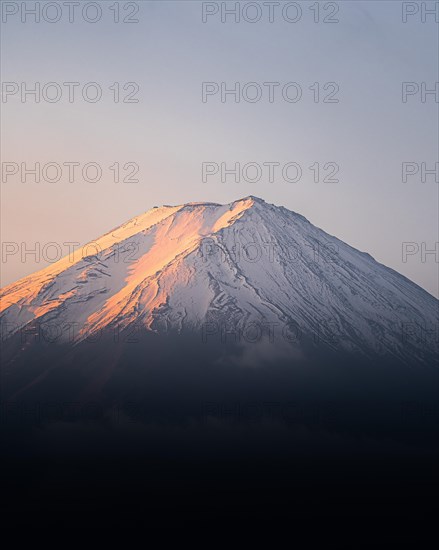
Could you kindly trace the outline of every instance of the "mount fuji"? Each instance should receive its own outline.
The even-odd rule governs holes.
[[[134,326],[161,334],[190,331],[199,334],[200,339],[239,340],[247,343],[266,338],[270,343],[277,339],[303,348],[305,343],[320,344],[349,353],[354,352],[364,357],[387,356],[406,361],[414,359],[429,363],[436,360],[438,337],[439,302],[427,292],[403,276],[313,225],[301,215],[251,196],[226,205],[201,203],[156,207],[116,228],[86,246],[44,269],[2,289],[0,310],[3,338],[37,329],[50,340],[78,342],[95,337],[103,330],[128,330]]]
[[[252,196],[227,204],[197,203],[152,208],[54,264],[1,290],[0,430],[7,436],[5,479],[28,480],[29,488],[17,506],[29,499],[33,513],[41,504],[41,492],[32,477],[50,481],[50,505],[64,510],[64,499],[74,496],[69,523],[86,500],[84,491],[96,485],[97,501],[91,501],[89,517],[100,507],[106,511],[128,507],[127,518],[145,521],[133,495],[141,494],[150,516],[168,522],[167,510],[178,502],[186,525],[205,516],[217,519],[218,510],[225,510],[236,500],[233,516],[238,518],[244,510],[270,512],[288,525],[304,508],[315,526],[316,504],[322,517],[328,517],[330,492],[346,501],[345,516],[350,521],[350,512],[409,510],[436,497],[438,404],[439,372],[437,365],[438,301],[413,282],[311,224],[305,217]],[[431,507],[424,504],[420,509],[425,520]],[[86,484],[75,481],[85,471]]]

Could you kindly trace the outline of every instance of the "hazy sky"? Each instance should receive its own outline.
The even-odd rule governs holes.
[[[424,90],[433,90],[438,79],[438,26],[433,15],[422,13],[421,4],[394,1],[330,2],[316,2],[239,3],[240,20],[227,13],[236,3],[170,1],[116,2],[98,2],[102,17],[92,24],[97,8],[79,6],[70,24],[68,9],[61,1],[59,11],[39,1],[40,22],[22,12],[21,3],[3,2],[1,57],[3,89],[2,116],[2,169],[12,173],[2,177],[2,286],[45,266],[48,262],[19,254],[39,242],[46,258],[57,253],[44,246],[53,241],[66,253],[65,242],[85,243],[155,205],[202,201],[227,202],[252,194],[305,215],[311,222],[414,280],[438,297],[438,259],[434,254],[423,255],[423,249],[434,250],[438,239],[438,182],[433,174],[421,174],[422,163],[430,171],[438,160],[438,99]],[[255,162],[236,182],[232,174],[221,180],[221,162],[229,169]],[[30,174],[23,183],[21,163],[28,169],[40,162],[42,179],[38,184]],[[89,182],[82,178],[82,168],[89,162],[102,168],[102,178],[95,183],[93,165],[86,172]],[[229,90],[240,83],[239,103],[230,93],[221,98],[221,83]],[[40,82],[40,103],[30,94],[21,99],[21,93],[36,86]],[[219,167],[218,173],[202,179],[202,164]],[[71,183],[65,162],[79,162]],[[93,103],[96,86],[84,86],[92,81],[99,85],[103,98]],[[134,168],[138,164],[137,182],[122,181]],[[220,90],[202,100],[203,82],[210,82],[208,90]],[[417,172],[403,180],[401,164],[410,162],[406,170]],[[121,19],[139,19],[138,23],[114,22],[117,8]],[[75,82],[73,99],[70,103],[66,82]],[[271,182],[267,163],[278,163]],[[58,182],[55,169],[46,163],[55,163],[63,168]],[[258,166],[262,170],[259,182],[244,181],[253,178]],[[337,182],[325,181],[338,166]],[[415,83],[408,86],[405,103],[402,96],[403,82]],[[403,243],[409,242],[408,256],[403,260]],[[115,182],[115,163],[119,163],[119,183]]]

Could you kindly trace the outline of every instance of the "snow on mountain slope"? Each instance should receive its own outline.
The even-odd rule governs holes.
[[[137,322],[150,330],[162,332],[189,329],[225,335],[228,331],[253,326],[270,334],[275,330],[281,330],[284,338],[298,340],[298,335],[321,338],[345,350],[355,350],[365,354],[388,354],[399,357],[427,354],[433,358],[437,347],[438,301],[411,281],[316,227],[300,215],[253,197],[248,197],[227,205],[192,203],[180,206],[155,208],[117,228],[95,241],[99,253],[94,256],[65,258],[43,270],[2,289],[0,296],[3,333],[10,334],[35,321],[48,325],[56,325],[62,339],[80,339],[112,326],[125,327]]]

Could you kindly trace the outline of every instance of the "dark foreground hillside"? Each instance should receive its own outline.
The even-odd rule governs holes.
[[[104,341],[73,346],[36,345],[18,352],[19,341],[8,341],[3,350],[1,427],[4,441],[1,474],[3,516],[6,526],[43,527],[49,520],[63,526],[108,524],[126,527],[140,524],[148,529],[201,524],[219,527],[228,521],[245,526],[280,524],[296,529],[317,527],[355,529],[362,540],[378,528],[389,541],[414,536],[421,540],[433,540],[434,503],[437,493],[438,435],[438,372],[434,364],[401,365],[387,357],[379,360],[344,356],[319,347],[305,359],[275,349],[203,344],[187,335],[168,337],[145,335],[131,345]]]

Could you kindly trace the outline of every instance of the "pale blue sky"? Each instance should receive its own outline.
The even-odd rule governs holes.
[[[401,102],[402,82],[426,82],[431,89],[438,80],[438,26],[430,15],[423,24],[420,12],[403,23],[401,1],[338,2],[338,23],[314,23],[311,2],[299,2],[303,13],[298,23],[287,23],[278,11],[272,24],[266,12],[258,23],[222,21],[218,13],[202,23],[202,2],[139,2],[138,24],[114,24],[109,6],[115,2],[101,2],[103,19],[91,25],[78,16],[70,25],[66,12],[58,23],[22,23],[18,12],[2,24],[2,81],[32,84],[97,81],[103,89],[103,99],[95,104],[79,100],[69,104],[64,95],[58,103],[20,101],[18,94],[2,104],[2,162],[32,163],[95,162],[105,169],[101,182],[67,181],[21,183],[19,174],[2,182],[2,241],[36,243],[87,242],[155,205],[202,201],[227,202],[252,194],[305,215],[311,222],[401,272],[438,297],[438,264],[432,254],[422,263],[420,253],[402,261],[402,242],[424,243],[432,250],[438,240],[438,185],[431,175],[424,184],[417,175],[402,183],[401,166],[402,162],[426,162],[429,169],[438,161],[438,104],[431,95],[422,104],[419,94]],[[202,103],[202,82],[234,82],[298,82],[302,88],[302,100],[292,104],[277,96],[271,104],[265,94],[260,102],[221,102],[218,95]],[[201,165],[205,163],[298,162],[304,171],[301,181],[291,184],[278,177],[271,184],[265,174],[259,183],[222,181],[218,175],[202,182]],[[2,286],[47,265],[28,257],[24,264],[17,254],[1,264]],[[139,84],[138,103],[114,103],[108,85],[133,81]],[[109,166],[116,162],[139,164],[139,183],[114,183]],[[339,183],[315,183],[308,167],[316,163],[337,162]],[[339,84],[338,103],[314,103],[310,84],[332,82]],[[321,18],[329,13],[324,11],[325,2],[320,2]]]

